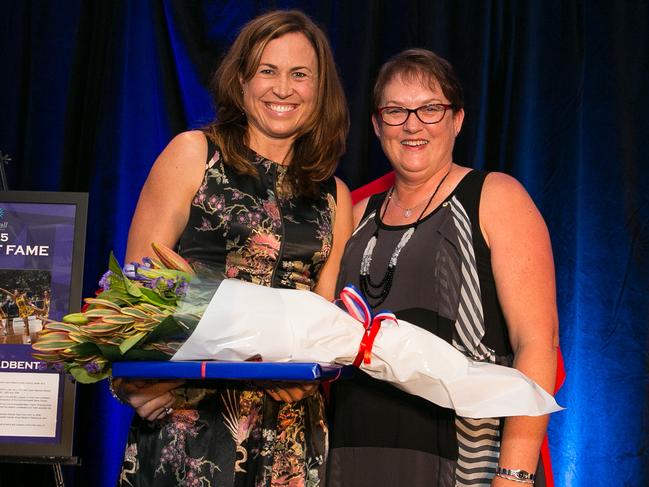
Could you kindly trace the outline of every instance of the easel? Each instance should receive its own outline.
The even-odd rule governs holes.
[[[0,191],[9,191],[6,175],[5,169],[5,165],[10,163],[11,159],[9,156],[4,154],[0,150]]]
[[[0,456],[0,463],[36,464],[51,464],[53,469],[55,487],[65,487],[65,484],[62,471],[62,465],[70,465],[77,466],[81,465],[80,458],[75,456]],[[5,165],[8,165],[11,159],[8,155],[4,154],[0,150],[0,191],[9,191],[5,168]],[[70,438],[66,439],[69,443]],[[69,387],[67,383],[65,387]]]
[[[65,487],[65,484],[62,471],[62,466],[80,466],[81,464],[79,457],[58,457],[54,456],[50,457],[16,457],[0,456],[0,463],[23,464],[32,464],[36,465],[51,464],[53,469],[54,483],[54,487]]]

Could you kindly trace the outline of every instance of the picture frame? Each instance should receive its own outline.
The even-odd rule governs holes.
[[[43,368],[43,363],[32,357],[31,341],[35,339],[45,320],[59,320],[66,314],[79,311],[81,303],[88,197],[88,193],[9,191],[0,191],[0,326],[0,438],[0,461],[15,462],[73,464],[77,462],[73,449],[76,384],[60,372]]]

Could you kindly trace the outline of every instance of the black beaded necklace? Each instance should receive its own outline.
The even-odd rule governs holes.
[[[387,269],[381,280],[376,283],[371,281],[370,272],[370,267],[375,246],[378,240],[379,230],[378,224],[372,236],[368,241],[363,253],[360,269],[360,287],[362,292],[372,307],[376,307],[383,303],[387,297],[391,289],[393,277],[396,268],[399,255],[414,233],[429,206],[445,180],[452,169],[450,169],[439,182],[413,226],[408,229],[402,236],[394,250],[390,258]],[[386,203],[380,218],[382,222],[386,212],[394,191],[394,185],[390,190]]]

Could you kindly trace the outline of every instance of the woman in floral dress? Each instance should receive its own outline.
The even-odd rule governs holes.
[[[218,120],[204,130],[183,133],[174,138],[155,162],[141,194],[128,238],[127,261],[137,261],[149,254],[151,241],[173,246],[188,260],[209,266],[223,277],[240,279],[266,286],[312,290],[332,300],[341,255],[352,226],[350,191],[332,174],[343,151],[349,121],[344,96],[326,37],[308,17],[297,11],[275,11],[252,20],[243,29],[214,76],[214,90]],[[117,381],[112,382],[117,395],[135,408],[137,415],[131,428],[118,485],[131,486],[323,486],[328,434],[322,399],[317,384],[253,384],[237,382]]]

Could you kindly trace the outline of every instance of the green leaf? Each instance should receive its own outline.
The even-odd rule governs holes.
[[[126,339],[120,344],[119,349],[122,355],[129,351],[133,347],[139,343],[147,334],[144,332],[139,332]]]
[[[121,360],[128,361],[132,360],[157,361],[167,361],[170,359],[171,355],[165,353],[157,350],[145,350],[133,348],[122,356]]]
[[[142,298],[152,304],[158,306],[167,307],[165,306],[175,305],[177,298],[169,299],[163,297],[155,291],[147,288],[142,288],[141,290]]]
[[[104,379],[108,377],[111,372],[111,368],[108,368],[98,373],[94,374],[90,374],[84,367],[80,366],[74,366],[69,368],[67,372],[73,376],[77,381],[83,384],[92,384]]]
[[[175,281],[180,281],[182,277],[189,282],[192,277],[189,273],[173,269],[150,269],[142,268],[138,270],[140,274],[150,279],[162,278],[167,279],[171,279]]]
[[[32,353],[32,356],[34,359],[49,363],[55,362],[54,363],[60,362],[61,358],[58,354],[51,354],[45,353],[47,354],[39,353]]]
[[[83,313],[72,313],[64,316],[62,319],[65,322],[80,325],[82,325],[88,322],[87,318],[85,317]]]
[[[84,302],[90,305],[90,309],[94,309],[94,305],[110,308],[116,311],[120,311],[120,306],[112,301],[107,299],[97,298],[84,298]]]
[[[125,315],[130,316],[142,320],[148,320],[151,316],[144,311],[136,307],[125,307],[121,309],[121,313]]]
[[[41,352],[50,352],[55,351],[64,350],[68,348],[76,342],[69,341],[44,341],[42,340],[32,345],[32,349]]]
[[[109,345],[97,343],[96,346],[100,351],[101,355],[111,362],[115,361],[122,360],[122,353],[120,350],[119,346]]]
[[[78,356],[86,356],[101,355],[101,351],[98,345],[90,342],[82,343],[73,346],[69,348],[71,352]]]
[[[45,330],[52,331],[74,332],[78,332],[79,328],[77,325],[69,323],[54,322],[50,322],[45,325]]]
[[[136,297],[141,297],[140,287],[132,282],[132,281],[125,276],[120,265],[119,264],[112,251],[111,251],[109,259],[109,270],[117,277],[123,282],[126,292],[130,295]]]
[[[158,324],[155,328],[147,337],[146,341],[147,343],[154,342],[167,341],[172,338],[179,337],[186,338],[192,333],[196,326],[199,320],[193,320],[196,322],[189,323],[175,316],[168,316]]]
[[[111,345],[118,347],[121,343],[123,339],[119,337],[113,336],[109,336],[107,337],[102,337],[102,344]]]
[[[152,304],[144,302],[138,303],[138,307],[151,315],[155,315],[160,313],[164,310],[161,307],[152,305]]]
[[[75,342],[70,339],[68,333],[59,331],[55,331],[57,332],[42,333],[38,338],[35,343],[32,344],[32,349],[39,352],[53,352],[66,349],[75,345]]]
[[[110,290],[104,291],[98,295],[98,299],[99,298],[111,301],[115,303],[120,306],[125,305],[130,306],[135,303],[133,297],[126,293],[124,289],[119,289],[111,288]]]
[[[94,309],[90,309],[82,313],[87,318],[94,318],[106,316],[115,314],[115,310],[113,309],[100,308],[96,308]]]
[[[95,322],[82,327],[83,332],[94,337],[98,336],[102,336],[109,335],[121,329],[123,325],[121,324],[99,322]]]
[[[123,326],[132,324],[136,321],[130,316],[122,315],[111,315],[109,316],[104,316],[102,319],[103,323],[110,324],[119,325]]]
[[[127,291],[130,295],[138,298],[142,296],[142,292],[141,290],[142,288],[135,284],[131,281],[129,279],[125,278],[125,286]]]
[[[109,257],[109,262],[108,266],[110,271],[114,274],[122,278],[124,278],[125,277],[123,273],[122,269],[119,263],[115,257],[113,252],[111,250]]]
[[[41,332],[37,340],[37,343],[48,341],[68,341],[69,333],[65,331],[51,331],[47,330],[42,332]]]

